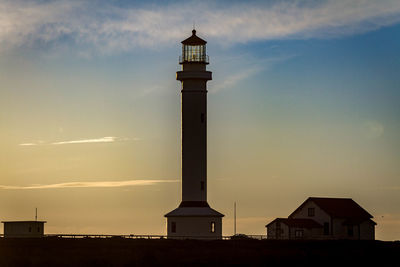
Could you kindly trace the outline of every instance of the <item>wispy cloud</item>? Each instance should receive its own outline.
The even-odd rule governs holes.
[[[89,51],[93,49],[105,53],[131,50],[137,47],[158,46],[176,42],[187,35],[188,29],[194,18],[201,33],[206,34],[208,39],[213,39],[225,44],[232,44],[260,40],[291,38],[329,38],[364,32],[400,22],[400,2],[396,0],[369,0],[273,1],[253,3],[247,3],[185,2],[164,3],[157,5],[119,7],[111,2],[74,0],[42,1],[2,0],[0,4],[0,42],[2,49],[30,46],[55,45],[62,43],[84,47]]]
[[[48,184],[44,185],[38,184],[27,186],[18,186],[4,185],[0,185],[0,189],[5,190],[17,190],[40,189],[49,189],[72,188],[107,188],[120,187],[143,186],[154,185],[162,183],[171,183],[178,182],[178,180],[128,180],[124,181],[107,181],[85,182],[72,182],[64,183]]]
[[[231,75],[229,75],[223,80],[219,82],[214,86],[209,88],[211,93],[216,93],[222,90],[233,87],[240,82],[247,79],[255,74],[261,70],[255,66],[254,68],[248,69],[245,70]]]
[[[98,143],[110,143],[118,141],[138,141],[142,139],[138,138],[128,138],[108,137],[100,137],[102,138],[86,139],[72,140],[64,141],[60,141],[48,143],[41,141],[37,142],[25,143],[18,144],[21,146],[28,146],[47,145],[56,145],[73,144],[77,144]]]
[[[105,143],[114,142],[116,141],[116,137],[103,137],[101,138],[89,139],[75,140],[67,141],[63,141],[51,143],[51,144],[55,145],[70,144],[74,144],[91,143]]]
[[[22,146],[34,146],[39,144],[37,143],[22,143],[18,145]]]
[[[265,71],[269,69],[275,65],[286,61],[292,59],[297,55],[291,55],[287,54],[264,58],[255,58],[250,55],[243,54],[245,55],[236,56],[232,58],[225,58],[223,62],[216,62],[215,64],[224,74],[218,77],[214,77],[214,81],[209,87],[209,93],[217,93],[224,90],[234,88],[238,84],[243,81],[255,75],[260,72]],[[241,66],[239,70],[237,66]],[[221,80],[220,77],[225,77]]]

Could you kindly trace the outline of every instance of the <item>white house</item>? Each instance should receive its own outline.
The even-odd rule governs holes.
[[[374,217],[351,199],[347,198],[328,198],[310,197],[303,203],[292,213],[286,218],[277,218],[266,226],[268,239],[343,239],[366,240],[375,240],[375,222],[371,220]]]
[[[3,221],[4,227],[4,237],[9,238],[29,238],[33,237],[35,238],[44,236],[44,225],[45,221]]]

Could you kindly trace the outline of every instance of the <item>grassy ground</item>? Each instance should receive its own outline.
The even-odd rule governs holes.
[[[185,240],[148,240],[115,238],[97,239],[92,238],[86,239],[68,239],[54,238],[32,239],[8,239],[0,238],[0,266],[159,266],[163,265],[186,266],[230,266],[235,265],[276,266],[286,264],[301,266],[350,266],[400,266],[400,242],[362,241],[284,241],[262,240],[225,240],[207,241]]]

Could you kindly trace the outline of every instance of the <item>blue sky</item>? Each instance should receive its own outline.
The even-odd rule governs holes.
[[[399,75],[400,63],[400,2],[392,0],[307,1],[21,1],[1,0],[0,5],[0,144],[0,182],[2,219],[22,219],[38,205],[49,222],[49,231],[110,233],[116,230],[109,225],[124,220],[120,231],[163,234],[165,222],[162,216],[180,202],[180,115],[179,84],[175,79],[181,47],[179,42],[190,35],[194,20],[198,35],[206,40],[213,80],[208,83],[209,203],[225,215],[224,235],[232,232],[232,204],[235,200],[241,208],[239,230],[251,234],[262,234],[266,223],[276,217],[285,217],[309,196],[352,197],[375,216],[378,223],[377,237],[384,240],[400,239],[400,209],[393,203],[399,203],[400,113]],[[108,224],[97,222],[104,212],[111,215]],[[64,216],[75,217],[66,226]],[[99,213],[86,214],[96,207]],[[141,219],[129,215],[142,214]],[[61,206],[66,214],[57,212]],[[269,204],[281,202],[279,207]],[[131,204],[146,202],[144,206]]]

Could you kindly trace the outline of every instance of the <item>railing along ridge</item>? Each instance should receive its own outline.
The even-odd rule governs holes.
[[[43,236],[45,237],[66,238],[114,238],[137,239],[216,239],[216,236],[177,236],[169,237],[166,235],[144,235],[142,234],[138,235],[134,234],[124,235],[120,235],[98,234],[47,234]],[[222,240],[241,239],[253,239],[262,240],[268,238],[264,235],[247,235],[243,237],[241,236],[222,236],[221,238]]]
[[[49,238],[105,238],[113,238],[136,239],[213,239],[213,240],[217,238],[214,236],[177,236],[169,237],[166,235],[150,235],[138,234],[140,235],[134,234],[123,235],[103,234],[46,234],[42,237]],[[241,235],[237,236],[223,236],[219,239],[225,240],[244,239],[255,239],[260,240],[267,239],[267,236],[263,235]],[[0,238],[4,238],[4,234],[0,234]]]

